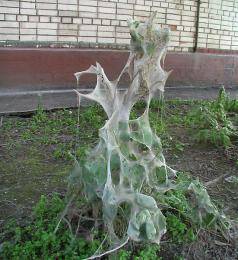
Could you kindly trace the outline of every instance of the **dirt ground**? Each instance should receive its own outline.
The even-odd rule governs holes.
[[[58,192],[64,191],[67,187],[67,177],[72,167],[72,161],[53,157],[55,145],[51,143],[44,145],[36,141],[29,141],[22,139],[22,135],[30,123],[32,117],[4,116],[2,125],[6,124],[9,126],[0,128],[0,225],[2,225],[10,218],[20,218],[30,213],[31,208],[38,200],[41,194],[50,194],[55,191]],[[179,171],[188,172],[205,183],[209,183],[208,188],[209,193],[214,201],[224,210],[224,213],[234,218],[238,218],[238,186],[226,181],[227,176],[238,176],[238,146],[234,145],[228,149],[218,148],[207,144],[199,144],[194,141],[192,133],[182,125],[179,124],[169,125],[169,131],[171,138],[181,145],[178,148],[169,146],[164,149],[164,154],[168,165]],[[173,259],[174,253],[180,252],[188,259],[212,259],[216,260],[221,259],[233,260],[238,259],[238,249],[237,245],[228,242],[214,234],[209,235],[202,230],[199,234],[199,240],[187,246],[180,247],[162,242],[161,251],[164,259]],[[61,136],[61,142],[67,142],[71,138],[69,133],[68,135]],[[181,108],[180,117],[185,116],[186,108]]]

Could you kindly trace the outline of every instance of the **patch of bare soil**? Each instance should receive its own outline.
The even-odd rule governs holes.
[[[63,190],[67,187],[66,179],[72,167],[71,163],[58,161],[53,159],[50,150],[35,144],[36,145],[23,144],[10,147],[1,142],[0,157],[0,225],[5,223],[10,219],[8,218],[20,219],[30,214],[32,208],[38,201],[42,194],[46,195]]]

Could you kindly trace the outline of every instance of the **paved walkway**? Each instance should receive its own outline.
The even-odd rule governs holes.
[[[68,89],[66,90],[30,91],[8,92],[4,91],[0,92],[0,114],[7,113],[27,112],[36,110],[40,103],[44,108],[48,110],[58,108],[73,107],[77,107],[77,97],[74,91]],[[206,87],[184,86],[180,86],[176,87],[166,87],[165,92],[165,97],[169,99],[180,99],[184,100],[193,99],[211,99],[216,97],[219,89],[218,87]],[[238,98],[238,87],[228,88],[227,91],[234,98]],[[84,105],[86,101],[82,101]]]

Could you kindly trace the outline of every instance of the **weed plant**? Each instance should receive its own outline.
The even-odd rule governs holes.
[[[96,238],[90,241],[80,238],[75,238],[65,222],[60,227],[57,236],[54,232],[56,225],[57,225],[60,213],[64,210],[65,202],[56,194],[50,199],[44,196],[42,196],[40,200],[33,210],[33,215],[28,224],[19,226],[11,222],[4,228],[4,236],[0,239],[4,241],[1,245],[0,256],[1,259],[52,259],[83,259],[95,252],[100,243]]]
[[[238,134],[237,127],[234,123],[237,116],[238,110],[238,100],[232,100],[227,94],[224,87],[220,89],[218,97],[215,101],[205,102],[200,106],[193,110],[187,117],[187,124],[194,129],[196,133],[194,138],[199,142],[204,143],[208,143],[212,144],[216,146],[222,146],[226,148],[232,145],[232,141],[237,140]]]

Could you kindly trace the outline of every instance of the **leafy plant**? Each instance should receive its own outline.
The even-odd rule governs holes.
[[[184,242],[185,238],[186,229],[186,225],[179,220],[176,216],[172,214],[168,214],[166,218],[167,223],[168,227],[168,233],[170,233],[173,241],[179,243]]]
[[[118,260],[116,259],[123,260],[128,260],[132,259],[139,260],[152,260],[156,259],[161,260],[163,259],[158,255],[160,250],[160,247],[157,245],[146,244],[144,245],[140,245],[136,247],[135,246],[133,251],[129,251],[124,249],[117,250],[119,251],[114,255],[109,256],[109,259],[112,260]]]
[[[41,105],[38,105],[38,107],[34,116],[33,115],[33,120],[36,124],[38,123],[42,123],[46,121],[47,120],[47,116],[46,113]]]
[[[117,259],[122,260],[129,260],[131,257],[131,253],[132,252],[122,249],[121,250],[120,249],[114,258],[112,256],[110,260],[114,259],[117,260]]]
[[[218,105],[222,104],[226,112],[233,112],[237,113],[238,111],[238,100],[236,99],[231,99],[229,95],[227,93],[224,87],[224,86],[220,89],[217,100],[218,101],[214,102],[214,106],[220,106]]]
[[[167,224],[168,228],[168,234],[170,235],[171,239],[174,243],[181,243],[190,242],[196,240],[196,236],[194,233],[194,232],[193,228],[189,228],[180,218],[175,215],[170,213],[168,213],[166,217]]]
[[[65,202],[55,193],[50,200],[43,195],[40,200],[33,210],[33,216],[26,225],[19,225],[11,223],[4,228],[6,232],[2,238],[3,242],[1,245],[0,256],[1,259],[38,259],[42,258],[47,259],[83,259],[94,253],[99,245],[99,240],[95,239],[91,241],[88,241],[82,238],[76,237],[73,236],[68,228],[63,223],[59,228],[57,236],[54,232],[60,214],[65,206]],[[8,237],[7,241],[3,240]]]
[[[187,121],[189,125],[196,129],[196,139],[200,142],[213,144],[217,146],[222,146],[227,147],[232,145],[232,139],[237,138],[238,135],[237,128],[233,123],[229,114],[231,112],[237,112],[237,108],[238,100],[231,100],[226,93],[224,88],[221,88],[219,92],[218,98],[214,101],[205,103],[201,106],[192,111],[187,117]]]
[[[146,245],[144,249],[140,251],[137,255],[133,257],[133,259],[138,260],[153,260],[155,259],[162,260],[162,258],[158,256],[158,255],[160,248],[158,245]]]

